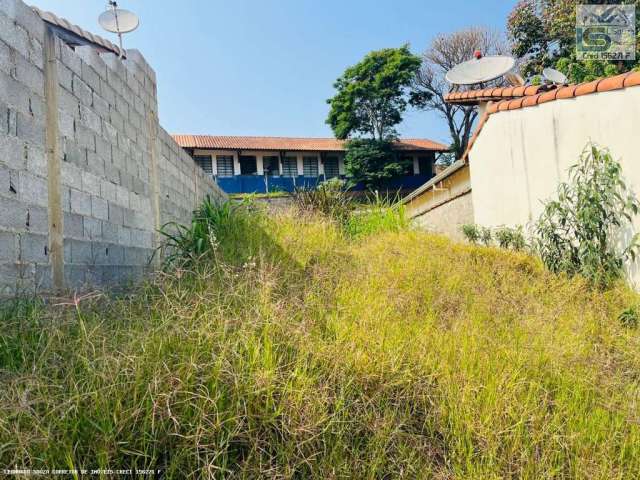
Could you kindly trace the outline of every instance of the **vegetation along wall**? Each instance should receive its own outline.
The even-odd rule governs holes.
[[[168,221],[187,223],[195,206],[208,194],[219,199],[225,196],[157,123],[156,74],[138,51],[130,50],[122,61],[113,53],[100,54],[91,47],[79,47],[73,50],[51,34],[39,16],[19,0],[0,1],[0,295],[13,294],[22,289],[35,290],[116,284],[138,278],[150,268],[150,258],[159,241],[157,229]]]
[[[524,225],[536,220],[542,211],[544,200],[555,198],[558,184],[567,180],[569,167],[578,162],[581,153],[589,140],[610,149],[613,157],[621,163],[626,182],[636,196],[640,196],[640,164],[639,160],[640,130],[640,86],[630,87],[552,101],[530,107],[498,112],[490,115],[469,153],[475,222],[483,226]],[[627,265],[630,275],[637,287],[640,281],[637,265]],[[636,216],[634,230],[639,231],[640,223]]]

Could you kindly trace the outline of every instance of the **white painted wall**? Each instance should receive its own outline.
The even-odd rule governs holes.
[[[194,154],[200,156],[212,156],[212,162],[213,174],[217,176],[217,167],[216,156],[222,155],[225,156],[232,156],[234,160],[234,175],[240,175],[240,169],[239,158],[236,151],[229,150],[194,149]],[[320,152],[308,151],[286,151],[285,156],[297,157],[297,170],[299,175],[303,175],[303,156],[315,156],[318,161],[319,176],[324,174],[324,165],[321,161],[321,157]],[[254,151],[248,150],[242,150],[240,155],[255,156],[257,163],[257,175],[264,175],[264,166],[263,157],[268,156],[279,156],[280,151],[268,151],[258,150]],[[339,168],[340,174],[345,174],[344,163],[344,154],[331,152],[327,155],[338,155],[339,159]],[[282,164],[279,162],[279,174],[282,175]]]
[[[582,96],[571,99],[553,101],[537,106],[492,114],[483,128],[469,154],[473,195],[473,208],[476,223],[487,226],[527,224],[537,219],[543,208],[542,201],[554,197],[558,183],[567,179],[569,167],[577,162],[586,144],[590,140],[610,149],[613,156],[621,162],[628,185],[640,198],[640,86]],[[630,274],[636,285],[640,285],[640,272],[635,265],[629,267]],[[635,229],[640,232],[640,221],[636,220]]]

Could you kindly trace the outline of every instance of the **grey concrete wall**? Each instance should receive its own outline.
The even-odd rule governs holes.
[[[157,123],[156,75],[139,52],[131,49],[123,62],[113,54],[100,54],[90,47],[79,47],[74,51],[56,38],[48,44],[45,24],[35,12],[18,0],[1,0],[0,5],[0,296],[21,291],[44,291],[56,288],[55,273],[61,269],[64,288],[80,288],[96,285],[121,285],[138,278],[151,268],[149,260],[159,240],[156,228],[167,222],[188,223],[193,210],[206,194],[222,200],[225,196]],[[61,264],[56,266],[55,229],[61,229]],[[54,114],[47,114],[47,108],[57,104]]]
[[[411,223],[418,228],[435,233],[443,234],[457,241],[463,241],[462,226],[465,224],[470,224],[474,223],[474,218],[472,196],[471,191],[438,206],[426,212],[412,218]]]

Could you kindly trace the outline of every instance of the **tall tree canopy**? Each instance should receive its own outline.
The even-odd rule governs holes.
[[[345,73],[333,84],[337,91],[336,95],[327,101],[331,107],[327,120],[337,138],[342,139],[360,136],[386,142],[397,137],[395,126],[399,124],[409,102],[408,96],[410,87],[421,63],[420,58],[409,51],[408,44],[398,48],[389,48],[371,52],[360,62],[346,69]]]
[[[590,81],[596,78],[625,72],[638,67],[640,60],[640,48],[637,52],[636,61],[602,61],[594,60],[582,61],[576,59],[576,8],[578,4],[627,4],[636,6],[636,32],[640,36],[640,0],[592,0],[588,2],[581,0],[520,0],[508,18],[507,30],[513,47],[513,54],[522,59],[521,71],[524,76],[529,77],[541,74],[543,67],[554,67],[566,74],[572,82]],[[640,41],[636,47],[640,47]]]
[[[444,97],[449,91],[451,87],[445,79],[446,72],[458,64],[471,59],[475,51],[479,50],[485,55],[503,54],[509,50],[507,44],[499,33],[481,28],[471,28],[448,34],[442,34],[436,37],[424,53],[422,59],[422,65],[416,78],[412,95],[412,103],[419,107],[437,112],[446,120],[452,140],[451,150],[455,158],[459,158],[464,152],[468,143],[477,114],[477,109],[469,106],[453,105],[445,102]]]

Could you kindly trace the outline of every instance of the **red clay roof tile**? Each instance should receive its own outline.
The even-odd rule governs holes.
[[[520,87],[516,87],[513,91],[513,96],[515,96],[519,97],[523,96],[525,91],[527,87],[525,86],[518,86]]]
[[[590,82],[579,84],[576,89],[574,94],[576,97],[593,93],[597,91],[597,86],[601,80],[599,79]]]
[[[226,136],[196,135],[172,135],[177,144],[184,148],[234,150],[261,150],[284,151],[344,151],[346,142],[332,138],[308,138],[274,137]],[[448,147],[440,143],[427,139],[400,139],[393,147],[399,150],[424,150],[447,151]]]
[[[509,100],[503,100],[498,103],[498,111],[503,111],[508,110],[509,102]]]
[[[532,86],[528,86],[525,88],[524,95],[529,96],[535,95],[539,93],[540,87],[535,85],[530,85]]]
[[[540,104],[551,101],[555,100],[558,92],[557,90],[553,90],[542,93],[538,98],[538,104]]]
[[[521,108],[525,99],[524,97],[520,98],[509,101],[509,103],[508,110],[512,110],[519,109]]]
[[[614,90],[618,89],[622,89],[624,85],[624,81],[627,75],[617,75],[617,76],[606,78],[600,81],[597,86],[597,92],[602,92]]]
[[[633,72],[625,78],[624,83],[624,87],[627,87],[640,85],[640,72],[635,71],[637,72]]]
[[[576,85],[568,85],[570,86],[565,86],[560,88],[557,93],[556,98],[556,99],[560,99],[573,98],[575,95],[575,91],[577,87]]]
[[[531,95],[524,98],[522,105],[522,107],[526,107],[533,106],[537,105],[539,98],[542,94],[534,94],[536,95]]]

